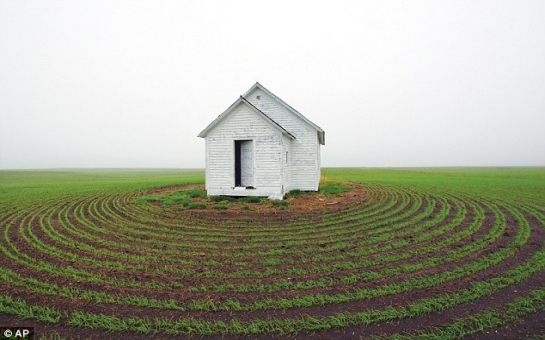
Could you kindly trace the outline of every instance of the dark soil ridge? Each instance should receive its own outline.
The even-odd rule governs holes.
[[[215,250],[216,254],[222,252],[226,250],[230,250],[230,248],[236,248],[240,245],[234,240],[230,243],[223,243],[221,249]],[[317,235],[315,239],[317,240],[324,239],[330,237],[325,231],[323,235]],[[207,249],[207,254],[214,255],[214,249],[211,253],[207,247],[209,247],[209,244],[203,244],[203,249]],[[110,241],[112,240],[111,236],[110,238],[102,238],[96,245],[97,246],[101,245],[99,242]],[[103,248],[109,249],[114,251],[118,251],[118,248],[114,248],[110,246],[104,247]],[[262,247],[264,248],[256,248],[252,251],[260,251],[261,249],[268,250],[269,248]],[[84,240],[86,241],[82,243],[93,245],[89,243],[89,240]],[[199,248],[195,248],[192,252],[199,251]],[[138,255],[142,254],[142,251],[134,254]],[[406,219],[415,218],[412,216],[410,216]],[[58,228],[58,223],[53,223],[56,224]],[[225,237],[229,236],[227,233]],[[341,229],[341,227],[338,228]],[[184,238],[185,240],[185,235]],[[237,240],[240,241],[242,240]],[[128,243],[131,244],[133,243]],[[143,253],[146,254],[148,253]]]
[[[389,265],[385,264],[383,265],[375,266],[375,268],[370,268],[373,270],[390,267],[396,265],[400,263],[400,260]],[[86,286],[96,286],[93,288],[99,290],[104,288],[105,286],[102,285],[86,284]],[[294,278],[294,280],[300,280],[313,279],[312,275],[308,275],[303,278]],[[155,275],[146,275],[149,279],[153,278],[155,279],[160,278],[165,276]],[[59,278],[61,282],[55,282],[60,285],[66,284],[66,279]],[[326,273],[319,276],[324,277],[330,277],[332,273]],[[123,288],[119,288],[117,289],[123,292],[127,292],[127,289]],[[129,291],[134,294],[138,289],[130,289]],[[266,280],[261,279],[257,281],[259,282],[270,281]],[[335,272],[335,275],[339,275],[343,272]],[[231,280],[229,281],[236,284],[236,280]],[[433,254],[428,254],[425,256],[433,255]],[[351,271],[342,271],[348,273]],[[240,281],[245,282],[242,278]],[[274,278],[270,280],[274,282]],[[251,280],[247,280],[247,282],[251,282]],[[29,274],[29,276],[35,276],[33,275]],[[56,280],[49,280],[52,281],[58,281]],[[145,291],[141,293],[145,294]],[[40,273],[35,273],[38,274]],[[92,287],[87,287],[90,288]],[[125,294],[120,294],[123,295]]]
[[[404,301],[408,299],[402,295],[408,294],[418,297],[426,296],[430,291],[419,292],[412,291],[406,293],[398,294],[392,297],[379,298],[365,301],[366,308],[373,308],[375,302],[378,307],[388,304],[397,304],[394,302],[399,300]],[[305,314],[313,315],[318,312],[319,315],[334,314],[335,310],[340,311],[350,310],[347,305],[359,305],[361,301],[350,302],[327,306],[327,313],[324,313],[323,307],[313,307],[305,308]],[[115,308],[116,314],[120,314],[121,310],[125,310],[127,316],[134,315],[135,311],[143,312],[149,308],[144,308],[120,306],[110,306]],[[237,317],[243,314],[251,315],[254,319],[258,314],[264,313],[263,317],[271,317],[271,314],[276,314],[276,311],[272,312],[268,311],[244,312],[236,312]],[[103,312],[104,309],[99,304],[90,306],[83,302],[79,308],[85,308],[87,311],[94,310],[98,313]],[[175,315],[180,318],[184,313],[175,313],[159,311],[153,311],[154,316],[159,316],[172,317]],[[505,267],[512,263],[514,265],[519,264],[523,258],[513,257],[506,261],[502,262],[502,266]],[[465,277],[464,284],[470,285],[473,280],[479,278],[486,278],[485,274],[482,272],[470,278]],[[502,272],[508,269],[502,268],[497,268],[489,274],[492,278],[498,271]],[[286,311],[281,311],[282,316],[285,317],[287,313],[293,312],[298,314],[297,309]],[[214,313],[214,317],[220,317],[222,313],[232,317],[231,313],[224,312]],[[440,286],[440,291],[445,291],[447,283]],[[543,240],[543,232],[540,232],[540,238],[541,244]],[[73,304],[80,305],[72,300],[71,306],[78,308]],[[534,248],[540,244],[539,242],[534,242]],[[32,303],[41,304],[37,301],[32,301]],[[333,292],[329,291],[326,293],[330,294]],[[195,317],[196,316],[187,314],[189,316]],[[449,288],[447,291],[452,291]],[[454,282],[450,284],[456,284]]]
[[[464,337],[463,339],[470,340],[470,339],[477,340],[486,340],[507,339],[536,339],[536,340],[545,338],[545,310],[540,310],[535,313],[527,315],[518,319],[515,323],[506,325],[495,329],[488,330]],[[545,278],[543,278],[544,282]]]
[[[417,262],[419,259],[412,258],[405,261],[400,261],[394,262],[389,265],[377,265],[371,268],[367,267],[367,270],[376,270],[382,268],[386,268],[405,263],[408,261],[411,262]],[[311,279],[323,277],[330,277],[332,273],[328,272],[323,274],[313,275],[307,275],[303,278],[293,278],[298,281]],[[160,280],[164,277],[164,275],[156,274],[146,275],[147,280],[151,279]],[[346,270],[344,271],[336,271],[334,276],[339,276],[343,274],[348,274],[354,271]],[[260,279],[256,282],[262,283],[275,282],[276,278],[273,278],[269,280],[265,279]],[[236,284],[238,282],[236,281],[247,282],[252,280],[242,279],[238,280],[234,279],[230,279],[229,282]],[[204,279],[195,283],[196,284],[203,284]],[[425,258],[435,254],[431,253],[432,254],[425,254]],[[403,251],[403,248],[395,250],[396,252]],[[213,282],[218,280],[216,279],[210,279]],[[95,288],[100,290],[101,285]],[[393,251],[391,251],[386,254],[395,252]],[[66,282],[60,282],[61,285]],[[82,269],[86,269],[88,268],[83,268],[79,267]],[[130,274],[125,274],[129,275],[130,278]],[[112,274],[111,272],[108,274]],[[121,290],[125,291],[124,289]]]
[[[181,235],[185,237],[191,236],[187,234],[187,230],[191,231],[191,228],[189,228],[183,232],[177,233],[173,227],[177,227],[180,223],[181,220],[177,220],[173,223],[165,227],[165,223],[158,223],[160,222],[159,218],[157,223],[150,221],[146,227],[139,227],[138,224],[141,223],[141,214],[139,218],[133,214],[126,213],[135,206],[130,204],[125,206],[126,210],[117,210],[116,214],[118,214],[117,216],[106,216],[107,214],[102,211],[99,211],[105,216],[102,218],[113,218],[115,217],[115,221],[120,223],[122,225],[128,226],[130,230],[138,231],[139,230],[147,231],[151,229],[149,228],[156,227],[158,231],[164,230],[168,230],[170,234],[177,236],[177,235]],[[222,232],[223,235],[229,236],[228,229],[222,228],[224,229],[215,229],[215,232],[218,231]],[[99,222],[98,225],[102,227],[106,227],[108,226],[106,222]],[[71,222],[76,225],[80,223],[78,223],[72,216]],[[193,232],[198,233],[202,231],[202,227],[200,227]],[[278,236],[280,228],[275,229],[275,231]],[[113,210],[115,210],[118,208],[113,207],[109,207]],[[103,236],[102,234],[98,233],[97,236]],[[236,232],[235,227],[232,231]],[[131,226],[130,223],[135,223]],[[100,207],[99,210],[103,210]],[[196,224],[202,224],[201,222]],[[122,215],[125,217],[120,217]]]
[[[227,321],[234,316],[246,320],[252,320],[261,316],[265,318],[277,315],[280,317],[299,316],[302,310],[307,315],[331,315],[337,307],[341,312],[362,310],[362,304],[369,310],[375,303],[378,310],[389,303],[397,307],[405,303],[411,302],[411,296],[419,298],[466,287],[470,287],[472,282],[480,277],[483,279],[495,277],[530,258],[535,252],[543,246],[545,237],[543,227],[537,219],[523,209],[516,207],[530,224],[531,230],[530,240],[523,245],[515,255],[510,257],[496,266],[475,274],[429,289],[416,290],[387,297],[322,306],[316,306],[302,309],[298,308],[276,311],[265,310],[254,312],[224,312],[214,313],[188,312],[188,315],[198,318],[202,317],[206,319],[213,315],[215,319],[223,316]],[[515,290],[521,294],[535,288],[541,287],[544,280],[544,271],[540,271],[522,282],[500,290],[488,297],[484,297],[475,302],[456,306],[441,313],[437,313],[427,316],[404,320],[394,323],[379,323],[364,327],[360,326],[347,327],[339,330],[312,333],[314,336],[330,338],[337,335],[341,338],[350,338],[352,334],[358,337],[376,334],[388,334],[397,333],[403,330],[409,331],[430,325],[440,325],[451,321],[456,318],[490,308],[501,310],[503,306],[514,298],[510,289]],[[90,305],[86,303],[81,303],[82,309],[88,311],[97,310],[97,313],[115,313],[125,311],[127,316],[138,314],[155,316],[164,314],[156,309],[104,304]],[[482,250],[483,254],[492,252],[505,246],[516,233],[518,226],[514,217],[504,206],[501,210],[506,219],[507,230],[498,242]],[[32,305],[31,301],[41,301],[50,306],[51,297],[37,296],[31,296],[22,288],[19,296]],[[74,308],[80,304],[72,300],[56,298],[61,306]],[[494,224],[489,219],[490,211],[488,211],[485,221],[479,231],[483,235],[487,234],[486,230]],[[3,283],[0,287],[2,294],[13,292],[17,294],[17,290]],[[69,328],[74,330],[79,335],[81,331],[91,336],[105,334],[101,331],[91,331]],[[164,311],[166,315],[170,315],[177,318],[182,317],[185,313]],[[445,271],[445,267],[430,269],[431,273]],[[16,320],[18,319],[0,314],[0,321],[7,319]],[[46,325],[45,327],[52,330],[65,328],[57,326]],[[303,338],[311,333],[302,333],[297,337]],[[11,223],[12,231],[17,230],[18,226]],[[245,295],[248,300],[254,299],[251,295]],[[326,292],[334,291],[340,287],[335,287]],[[462,223],[469,224],[467,217]],[[274,334],[263,337],[278,337]],[[481,254],[474,254],[475,258],[479,258]],[[111,333],[116,337],[123,334]],[[200,294],[195,294],[190,297],[195,298]],[[426,275],[422,271],[417,275]],[[536,334],[535,330],[527,334]],[[462,263],[468,262],[465,257]],[[68,280],[67,284],[75,282]],[[199,296],[206,297],[206,293]],[[130,333],[131,339],[134,334]],[[373,331],[374,326],[377,330]],[[191,314],[200,314],[195,316]]]
[[[324,232],[319,230],[315,232],[313,230],[313,233],[317,235],[316,236],[312,236],[317,239],[325,237],[329,237],[331,235],[325,234],[326,233]],[[230,237],[231,236],[228,230],[222,229],[220,230],[222,230],[226,233],[222,234],[226,237]],[[207,244],[203,244],[203,248],[204,246],[205,248],[209,246],[208,242]],[[187,235],[183,235],[184,238],[188,238],[188,236]],[[199,241],[195,241],[195,243],[199,244]],[[223,247],[224,246],[223,248],[227,248],[224,243]],[[323,235],[318,234],[320,233],[324,233]],[[409,219],[412,217],[410,216],[407,218]],[[240,231],[236,232],[240,234]],[[234,246],[236,246],[236,243],[234,243]],[[221,249],[217,251],[222,251],[222,249]],[[279,237],[277,234],[276,237]],[[279,241],[274,241],[277,242]],[[258,250],[260,249],[255,249]]]
[[[158,274],[156,274],[160,277],[161,277],[164,275]],[[99,260],[102,260],[102,258],[99,258]],[[403,250],[403,248],[400,249]],[[93,268],[95,267],[90,267]],[[45,235],[44,236],[45,238]],[[71,250],[71,249],[70,248],[70,250]],[[144,253],[144,255],[145,255],[145,254]],[[251,269],[251,268],[250,267],[250,269]],[[327,273],[326,272],[326,274],[327,274]]]
[[[326,277],[331,276],[331,273],[328,272],[321,274],[322,273],[307,275],[305,279],[310,279],[315,278]],[[159,274],[152,274],[147,278],[152,279],[156,279],[163,280],[165,277],[165,275]],[[265,283],[269,281],[274,282],[276,278],[274,277],[271,279],[261,279],[257,281],[261,283]],[[89,266],[79,266],[78,268],[87,270],[90,269],[95,269],[95,267]],[[391,250],[386,254],[390,253],[402,251],[407,248],[399,248],[401,249]],[[194,284],[203,284],[203,281],[207,281],[202,279]],[[229,281],[236,284],[237,279],[230,279]],[[125,271],[121,276],[128,275],[130,278],[130,271],[127,275]],[[115,274],[115,272],[111,271],[107,274],[110,275]],[[341,272],[335,272],[336,275],[343,274],[342,270]],[[68,260],[68,264],[74,266],[73,262],[69,261]],[[39,238],[47,238],[44,234]],[[74,248],[69,248],[68,250],[73,252]],[[241,279],[238,281],[247,281],[247,279]],[[54,261],[59,259],[53,256]],[[216,279],[211,279],[212,282],[218,280]],[[310,265],[304,267],[311,267],[312,264],[308,264]],[[431,240],[425,243],[434,242]],[[400,262],[394,262],[393,265],[394,265]],[[412,246],[415,247],[419,245],[417,244]],[[97,260],[101,260],[100,256]],[[349,273],[351,271],[343,271]],[[124,262],[121,259],[120,262]],[[377,256],[376,254],[372,256]],[[252,267],[248,269],[252,269]],[[422,245],[422,243],[419,244]]]
[[[349,191],[331,196],[326,196],[316,193],[304,193],[297,197],[285,199],[288,205],[282,209],[274,205],[269,201],[265,203],[233,203],[229,204],[227,209],[223,210],[214,209],[210,207],[202,209],[187,209],[179,211],[175,205],[170,207],[161,207],[160,203],[152,204],[153,206],[150,212],[157,213],[162,221],[167,216],[174,216],[177,218],[187,218],[189,222],[195,222],[216,223],[222,220],[228,220],[229,223],[247,222],[248,217],[254,222],[256,217],[262,219],[269,221],[280,229],[283,226],[277,222],[286,220],[289,221],[299,220],[304,221],[307,214],[309,216],[317,214],[322,215],[341,211],[354,206],[354,203],[368,200],[375,201],[367,190],[361,183],[349,182],[353,189]],[[142,196],[157,195],[165,195],[179,190],[198,187],[182,185],[151,190],[142,193]],[[245,210],[243,205],[246,205],[251,209]],[[194,201],[200,201],[198,198]]]
[[[158,221],[161,221],[160,227],[164,226],[166,221],[173,221],[165,226],[169,228],[182,222],[192,225],[209,227],[213,231],[240,233],[235,223],[247,230],[248,225],[253,226],[258,218],[260,225],[264,230],[251,234],[257,237],[262,232],[270,235],[265,226],[274,226],[275,233],[280,236],[286,231],[290,233],[294,231],[293,225],[304,222],[307,226],[300,229],[311,229],[309,222],[318,222],[325,218],[330,219],[334,216],[339,216],[361,208],[370,202],[374,202],[364,187],[360,184],[351,191],[334,196],[337,200],[337,204],[327,205],[328,201],[308,203],[322,198],[314,194],[307,194],[287,201],[297,202],[283,210],[273,207],[268,203],[262,203],[267,210],[262,209],[258,212],[250,210],[229,210],[203,209],[189,209],[181,211],[156,205],[147,205],[144,211],[142,205],[126,204],[121,207],[113,207],[119,212],[128,209],[149,214],[155,213]],[[128,217],[131,222],[139,222],[139,212],[136,217],[132,215]],[[310,204],[307,209],[296,209],[295,205]],[[215,228],[216,224],[222,228]],[[285,223],[291,224],[286,227]],[[232,228],[227,229],[227,225]]]
[[[84,244],[89,245],[94,247],[108,249],[114,251],[119,252],[119,248],[114,248],[111,246],[104,246],[100,241],[107,240],[113,240],[110,238],[104,238],[94,243],[87,239],[83,237],[78,238],[77,236],[70,234],[69,236],[75,243],[80,242]],[[62,234],[63,228],[59,225],[58,218],[52,218],[51,225],[54,226],[57,231]],[[138,255],[158,255],[153,253],[138,251],[140,252],[133,252],[133,254]],[[51,240],[51,242],[56,244],[59,248],[68,247],[55,240]],[[34,232],[38,233],[42,231],[37,227],[37,221],[34,221]],[[114,260],[118,259],[113,256],[110,257]],[[72,248],[65,248],[71,252]],[[199,250],[198,248],[194,250],[195,252]],[[104,260],[104,256],[99,259]],[[77,222],[72,221],[75,225]],[[46,237],[45,234],[41,236]],[[263,249],[269,249],[268,247]],[[255,250],[259,252],[259,249]],[[322,237],[327,237],[326,235]],[[228,245],[225,246],[228,248]],[[193,257],[190,258],[193,259]]]
[[[520,282],[498,290],[492,294],[471,302],[461,304],[444,310],[440,312],[408,319],[402,319],[392,323],[379,323],[366,326],[350,326],[342,331],[347,340],[378,335],[384,336],[408,333],[415,334],[419,331],[428,330],[434,327],[439,327],[452,321],[461,318],[488,310],[494,310],[501,311],[505,309],[505,305],[517,298],[524,296],[531,290],[541,288],[545,278],[545,271],[541,270]],[[524,247],[520,249],[518,253],[490,269],[471,277],[465,277],[461,280],[455,280],[439,287],[432,287],[431,292],[426,290],[415,296],[429,297],[433,292],[437,294],[470,288],[474,281],[486,280],[495,277],[494,273],[500,275],[529,260],[536,252],[545,248],[545,229],[539,226],[539,222],[529,214],[524,217],[531,222],[531,242],[527,242]],[[540,333],[545,335],[545,323],[537,327],[541,329]],[[304,339],[304,332],[295,338]],[[502,332],[494,333],[501,337]],[[396,303],[396,307],[405,305]],[[368,304],[365,309],[370,309]],[[381,309],[379,305],[375,309]],[[351,336],[357,333],[357,337]]]

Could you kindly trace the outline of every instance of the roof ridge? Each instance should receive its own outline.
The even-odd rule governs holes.
[[[286,107],[298,115],[304,120],[319,131],[324,131],[318,125],[311,121],[301,113],[290,105],[284,101],[279,97],[266,88],[261,84],[257,81],[245,94],[245,95],[252,91],[256,85],[258,86],[268,94],[270,95],[277,100]]]
[[[294,138],[296,137],[288,131],[280,124],[271,117],[264,112],[258,108],[245,98],[241,95],[240,96],[240,97],[244,102],[252,107],[260,113],[266,117],[273,123],[275,124],[281,129],[288,134]]]
[[[243,103],[247,105],[252,109],[263,116],[265,120],[269,122],[273,126],[279,129],[284,133],[291,137],[291,138],[296,139],[296,137],[288,131],[277,122],[256,107],[252,104],[245,98],[241,95],[236,101],[227,108],[224,112],[217,117],[203,130],[199,133],[198,137],[205,138],[208,131],[212,129],[216,125],[227,115],[231,112],[237,104]]]
[[[290,105],[288,104],[279,97],[266,88],[258,82],[256,82],[242,97],[247,95],[251,92],[256,88],[259,88],[273,98],[290,111],[316,130],[318,134],[318,137],[320,141],[320,144],[325,145],[325,131],[320,127]]]

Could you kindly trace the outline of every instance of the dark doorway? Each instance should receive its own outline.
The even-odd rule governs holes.
[[[240,166],[241,162],[241,154],[240,150],[241,142],[243,141],[235,141],[235,186],[241,186],[241,170]]]
[[[253,140],[236,140],[235,143],[235,186],[240,187],[253,187]]]

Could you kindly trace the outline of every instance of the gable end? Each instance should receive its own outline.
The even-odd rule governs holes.
[[[250,93],[256,89],[258,89],[262,91],[272,98],[287,110],[317,131],[317,136],[318,140],[321,145],[325,145],[325,131],[318,126],[292,107],[285,102],[277,96],[268,90],[258,82],[256,82],[242,97],[247,98]]]
[[[213,121],[202,131],[197,136],[201,138],[206,138],[208,132],[218,125],[226,117],[239,105],[247,105],[250,109],[267,122],[274,128],[280,131],[287,136],[292,139],[297,139],[293,135],[272,119],[245,99],[244,97],[240,96],[238,100],[233,103],[228,109],[221,114]]]

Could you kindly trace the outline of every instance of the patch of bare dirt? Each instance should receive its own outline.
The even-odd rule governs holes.
[[[292,197],[284,199],[285,204],[280,203],[274,204],[279,201],[264,200],[266,202],[252,203],[241,202],[241,198],[237,198],[232,202],[226,205],[227,209],[216,209],[218,202],[211,202],[207,199],[195,198],[194,202],[208,202],[208,207],[199,209],[189,209],[179,210],[174,204],[167,209],[178,210],[183,214],[195,217],[201,217],[206,219],[227,218],[234,218],[245,216],[254,218],[258,216],[265,219],[271,216],[316,213],[320,214],[342,210],[352,207],[358,204],[363,200],[370,199],[370,194],[361,183],[349,182],[349,186],[353,189],[345,192],[333,195],[324,195],[317,192],[303,192],[296,197]],[[195,188],[204,190],[204,185],[184,185],[182,186],[169,187],[153,190],[146,194],[152,195],[168,195],[178,190],[191,189]]]

